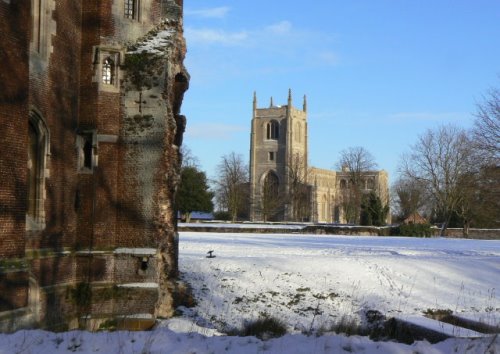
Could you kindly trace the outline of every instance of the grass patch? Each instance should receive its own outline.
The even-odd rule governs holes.
[[[274,317],[272,317],[265,315],[256,320],[250,321],[244,324],[242,328],[234,333],[240,336],[254,336],[262,340],[266,340],[272,338],[277,338],[282,336],[287,333],[287,328],[284,322]]]

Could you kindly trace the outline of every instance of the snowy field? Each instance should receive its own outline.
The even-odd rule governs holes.
[[[475,339],[451,339],[432,345],[424,341],[408,345],[390,342],[373,342],[366,337],[337,335],[330,333],[320,336],[303,334],[319,330],[326,331],[343,317],[350,316],[362,322],[366,310],[377,310],[387,316],[412,317],[430,309],[449,310],[496,326],[500,320],[500,301],[497,292],[500,287],[500,241],[405,238],[262,234],[202,233],[180,232],[180,267],[184,280],[191,284],[199,305],[192,309],[183,309],[184,315],[164,322],[156,330],[149,332],[136,332],[92,333],[76,331],[56,334],[42,331],[20,331],[11,335],[0,335],[0,353],[216,353],[444,353],[500,353],[500,339],[498,335]],[[264,315],[278,317],[287,324],[289,334],[280,338],[262,341],[254,337],[222,336],[223,331],[241,327],[244,321],[254,320]],[[206,258],[208,250],[214,250],[215,258]]]

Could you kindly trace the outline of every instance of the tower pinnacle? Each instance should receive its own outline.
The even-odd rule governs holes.
[[[304,95],[303,104],[303,111],[306,112],[307,112],[307,99],[306,95]]]
[[[257,100],[256,91],[254,91],[253,96],[253,110],[255,111],[257,108]]]
[[[292,102],[292,92],[291,88],[289,88],[288,97],[288,105],[291,106]]]

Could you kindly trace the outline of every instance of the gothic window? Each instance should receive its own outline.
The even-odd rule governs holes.
[[[347,181],[345,179],[341,179],[340,182],[340,188],[342,189],[346,189],[347,187]]]
[[[99,83],[99,89],[103,91],[114,92],[119,92],[119,84],[120,72],[119,68],[120,64],[120,51],[114,48],[95,47],[95,56],[94,61],[95,69],[93,81]]]
[[[322,220],[324,221],[328,221],[328,203],[326,195],[323,196],[322,209]]]
[[[103,62],[102,67],[102,81],[104,84],[113,85],[115,80],[115,74],[114,76],[115,66],[114,62],[110,57],[106,57]]]
[[[269,140],[278,140],[279,136],[279,123],[274,120],[266,124],[266,138]]]
[[[45,225],[45,212],[44,208],[45,192],[45,180],[47,173],[47,156],[49,151],[48,147],[49,145],[48,131],[42,119],[36,113],[31,113],[28,126],[27,177],[27,201],[26,224],[26,229],[30,230],[43,229]]]
[[[278,178],[275,173],[271,172],[269,172],[266,177],[264,181],[264,193],[265,197],[270,198],[276,198],[278,195],[279,186],[279,182]]]
[[[83,132],[77,136],[77,141],[78,167],[78,171],[81,173],[91,173],[97,161],[97,157],[95,154],[95,134],[92,132]]]
[[[367,185],[366,183],[367,189],[373,190],[371,189],[374,189],[375,185],[374,179],[372,178],[368,178],[367,181]]]
[[[269,152],[268,155],[268,160],[270,161],[274,161],[275,159],[275,153],[273,152]]]
[[[140,0],[124,0],[124,14],[125,18],[136,20],[138,20]]]

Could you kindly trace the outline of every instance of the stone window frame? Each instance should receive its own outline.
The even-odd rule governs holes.
[[[120,67],[121,65],[121,60],[124,56],[123,52],[121,48],[109,47],[94,47],[94,73],[93,82],[97,82],[100,91],[112,92],[119,93],[120,89],[120,82],[122,75]],[[109,82],[106,82],[105,77],[105,67],[107,61],[111,65],[109,69]]]
[[[268,154],[268,161],[275,161],[275,155],[276,155],[274,151],[269,151]]]
[[[123,3],[123,14],[126,19],[134,21],[140,21],[141,13],[141,0],[124,0]]]
[[[35,185],[30,187],[34,189],[35,200],[31,201],[29,196],[30,182],[28,174],[27,187],[27,194],[26,227],[27,231],[45,230],[46,220],[45,208],[46,192],[46,180],[50,174],[48,166],[50,155],[50,133],[46,123],[41,114],[36,109],[32,108],[29,115],[29,124],[34,130],[37,138],[36,145],[36,157]],[[27,159],[28,169],[30,169],[30,159]]]
[[[31,53],[36,54],[40,59],[47,60],[53,49],[51,41],[52,34],[55,34],[56,27],[55,22],[52,18],[52,14],[55,9],[55,0],[31,0],[31,25],[30,48]]]
[[[77,155],[77,172],[81,174],[92,174],[94,171],[98,161],[97,148],[97,134],[95,129],[89,129],[80,131],[77,135],[75,144]]]
[[[265,126],[265,134],[266,140],[279,140],[279,135],[280,126],[279,122],[275,120],[270,120],[272,121],[267,122]]]

